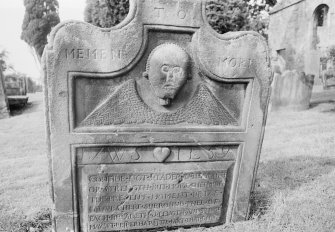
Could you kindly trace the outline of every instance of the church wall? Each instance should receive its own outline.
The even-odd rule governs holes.
[[[318,30],[318,37],[319,42],[318,47],[322,49],[321,50],[325,49],[330,46],[335,45],[335,1],[333,0],[309,0],[307,5],[306,6],[306,13],[311,19],[308,21],[313,21],[314,14],[315,10],[319,5],[324,4],[328,5],[329,9],[329,11],[327,17],[326,23],[323,27],[319,27]],[[309,31],[312,31],[312,24],[310,24]]]
[[[290,70],[295,70],[299,72],[303,72],[308,75],[314,75],[317,83],[320,70],[320,58],[329,46],[335,45],[335,0],[304,0],[306,1],[301,1],[275,12],[270,15],[269,34],[269,44],[273,57],[284,54],[285,65],[285,69]],[[327,17],[326,24],[322,27],[317,27],[317,45],[315,49],[313,46],[313,40],[315,35],[313,34],[314,20],[314,13],[317,7],[322,4],[325,4],[329,6],[329,11]]]
[[[308,45],[306,42],[306,37],[305,33],[307,30],[308,25],[306,22],[306,15],[305,11],[306,5],[306,1],[302,1],[287,8],[285,8],[270,15],[269,36],[269,45],[273,56],[276,56],[278,54],[284,58],[286,65],[285,69],[303,71],[304,69],[304,53]]]

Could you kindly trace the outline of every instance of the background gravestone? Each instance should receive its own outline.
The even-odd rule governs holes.
[[[305,75],[305,73],[300,73],[296,71],[286,70],[281,73],[275,72],[272,94],[271,103],[272,103],[271,108],[274,111],[283,109],[300,110],[305,110],[309,108],[311,96],[312,96],[312,92],[314,80],[314,76],[309,75]]]
[[[270,89],[271,71],[266,43],[257,33],[249,32],[229,33],[222,35],[215,33],[205,20],[205,1],[195,0],[166,1],[139,0],[131,2],[129,14],[121,24],[109,29],[101,29],[83,22],[67,22],[56,27],[53,31],[43,56],[45,76],[46,109],[52,192],[55,209],[53,216],[55,231],[116,231],[217,225],[246,218],[263,136]]]
[[[335,88],[335,74],[334,61],[331,59],[330,59],[327,61],[326,68],[323,72],[322,70],[321,76],[323,87],[324,89],[328,89]]]
[[[5,88],[3,74],[1,68],[0,70],[0,119],[7,118],[9,117],[8,103],[7,98],[5,91]]]

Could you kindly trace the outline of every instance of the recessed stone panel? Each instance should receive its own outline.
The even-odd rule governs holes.
[[[194,88],[191,85],[189,90],[193,92],[193,98],[189,99],[184,106],[177,111],[172,112],[156,112],[152,109],[147,107],[146,103],[142,101],[143,97],[138,92],[141,84],[124,80],[129,79],[129,75],[112,77],[107,75],[99,76],[91,74],[69,73],[70,89],[73,90],[70,97],[74,108],[72,114],[73,124],[76,131],[92,130],[92,128],[103,130],[104,127],[110,129],[116,126],[121,127],[131,127],[149,124],[154,127],[165,126],[175,126],[176,130],[180,125],[207,126],[241,126],[243,107],[246,103],[246,99],[250,94],[250,87],[251,83],[247,81],[238,83],[229,83],[213,81],[211,84],[206,84]],[[221,111],[215,112],[213,116],[209,117],[201,113],[203,111],[194,107],[202,104],[208,107],[221,109]],[[113,107],[108,106],[115,104],[116,100],[114,96],[119,96],[116,101],[120,102],[124,98],[128,99],[120,103],[120,108],[125,110],[112,111]],[[131,111],[135,108],[137,115],[133,116],[136,113]],[[226,120],[222,120],[222,115],[225,115]],[[194,76],[194,80],[201,77]],[[128,107],[121,105],[126,103]],[[199,117],[193,118],[195,114]],[[113,120],[107,120],[108,117]],[[107,118],[103,120],[99,119]]]
[[[79,165],[78,179],[80,196],[80,207],[82,228],[88,228],[88,231],[113,231],[158,228],[198,225],[212,225],[224,222],[224,193],[228,168],[233,168],[233,161],[218,161],[211,163],[175,163],[163,164],[99,165]]]

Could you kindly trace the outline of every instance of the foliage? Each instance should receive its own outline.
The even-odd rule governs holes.
[[[27,78],[27,75],[23,73],[19,72],[12,72],[5,75],[5,81],[12,81],[14,82],[20,80],[25,80],[23,79]]]
[[[248,15],[249,15],[247,2],[243,0],[231,0],[227,1],[219,0],[214,0],[208,2],[206,6],[207,18],[210,25],[219,33],[223,33],[231,31],[235,31],[244,30],[248,23]]]
[[[327,48],[327,49],[320,58],[320,62],[322,69],[322,70],[326,70],[328,65],[326,64],[330,61],[333,61],[331,62],[334,66],[335,58],[335,45],[333,45]]]
[[[100,27],[107,28],[111,27],[121,22],[126,16],[129,10],[129,0],[87,0],[87,4],[84,15],[85,17],[85,21],[93,24]]]
[[[329,47],[327,51],[327,53],[328,57],[332,59],[333,61],[335,58],[335,45],[334,45],[330,47]]]
[[[6,93],[8,96],[15,95],[26,95],[27,91],[26,85],[27,75],[23,73],[18,72],[14,72],[12,73],[6,74],[4,79],[5,85]]]
[[[209,0],[206,5],[207,17],[210,24],[218,33],[223,33],[231,31],[250,30],[256,31],[266,36],[266,30],[268,23],[268,15],[267,13],[271,7],[275,5],[277,0]],[[115,25],[122,21],[127,15],[129,8],[128,0],[87,0],[87,4],[85,12],[85,21],[100,27],[107,28]]]
[[[207,17],[210,25],[219,33],[225,33],[231,31],[239,31],[243,30],[252,31],[256,31],[260,33],[264,36],[266,36],[266,31],[268,24],[268,14],[270,7],[276,5],[276,0],[211,0],[206,4]]]
[[[31,77],[27,77],[26,81],[27,85],[27,92],[29,93],[33,93],[42,91],[42,86],[36,83]]]
[[[58,11],[59,6],[57,0],[24,0],[24,5],[26,9],[22,27],[21,39],[25,41],[29,46],[33,47],[39,58],[41,57],[45,46],[47,43],[47,36],[51,31],[52,28],[60,22]]]
[[[4,71],[8,68],[8,64],[7,60],[8,58],[8,54],[7,50],[3,50],[1,51],[0,52],[0,67],[2,71]]]
[[[36,83],[32,78],[23,73],[19,72],[9,72],[11,73],[7,73],[4,78],[6,88],[18,88],[22,89],[21,94],[25,95],[27,91],[29,93],[34,93],[40,91],[42,91],[42,87],[41,85]],[[8,90],[6,91],[11,91],[9,90]],[[21,95],[19,94],[18,94],[16,95]]]

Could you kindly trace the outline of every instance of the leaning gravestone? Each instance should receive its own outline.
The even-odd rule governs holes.
[[[314,75],[306,75],[302,72],[300,73],[297,71],[285,70],[280,74],[275,72],[274,84],[272,96],[272,111],[285,110],[293,110],[297,111],[301,110],[305,110],[309,108],[311,96],[312,96],[312,92],[314,81]]]
[[[54,29],[44,55],[46,109],[52,189],[54,230],[59,232],[68,231],[96,231],[155,230],[165,228],[218,225],[247,218],[249,204],[249,195],[252,190],[260,152],[266,118],[271,74],[268,51],[265,41],[256,33],[250,32],[229,33],[222,35],[215,33],[205,20],[205,1],[196,0],[163,1],[139,0],[131,2],[129,15],[121,24],[110,29],[102,29],[83,22],[65,22]]]

